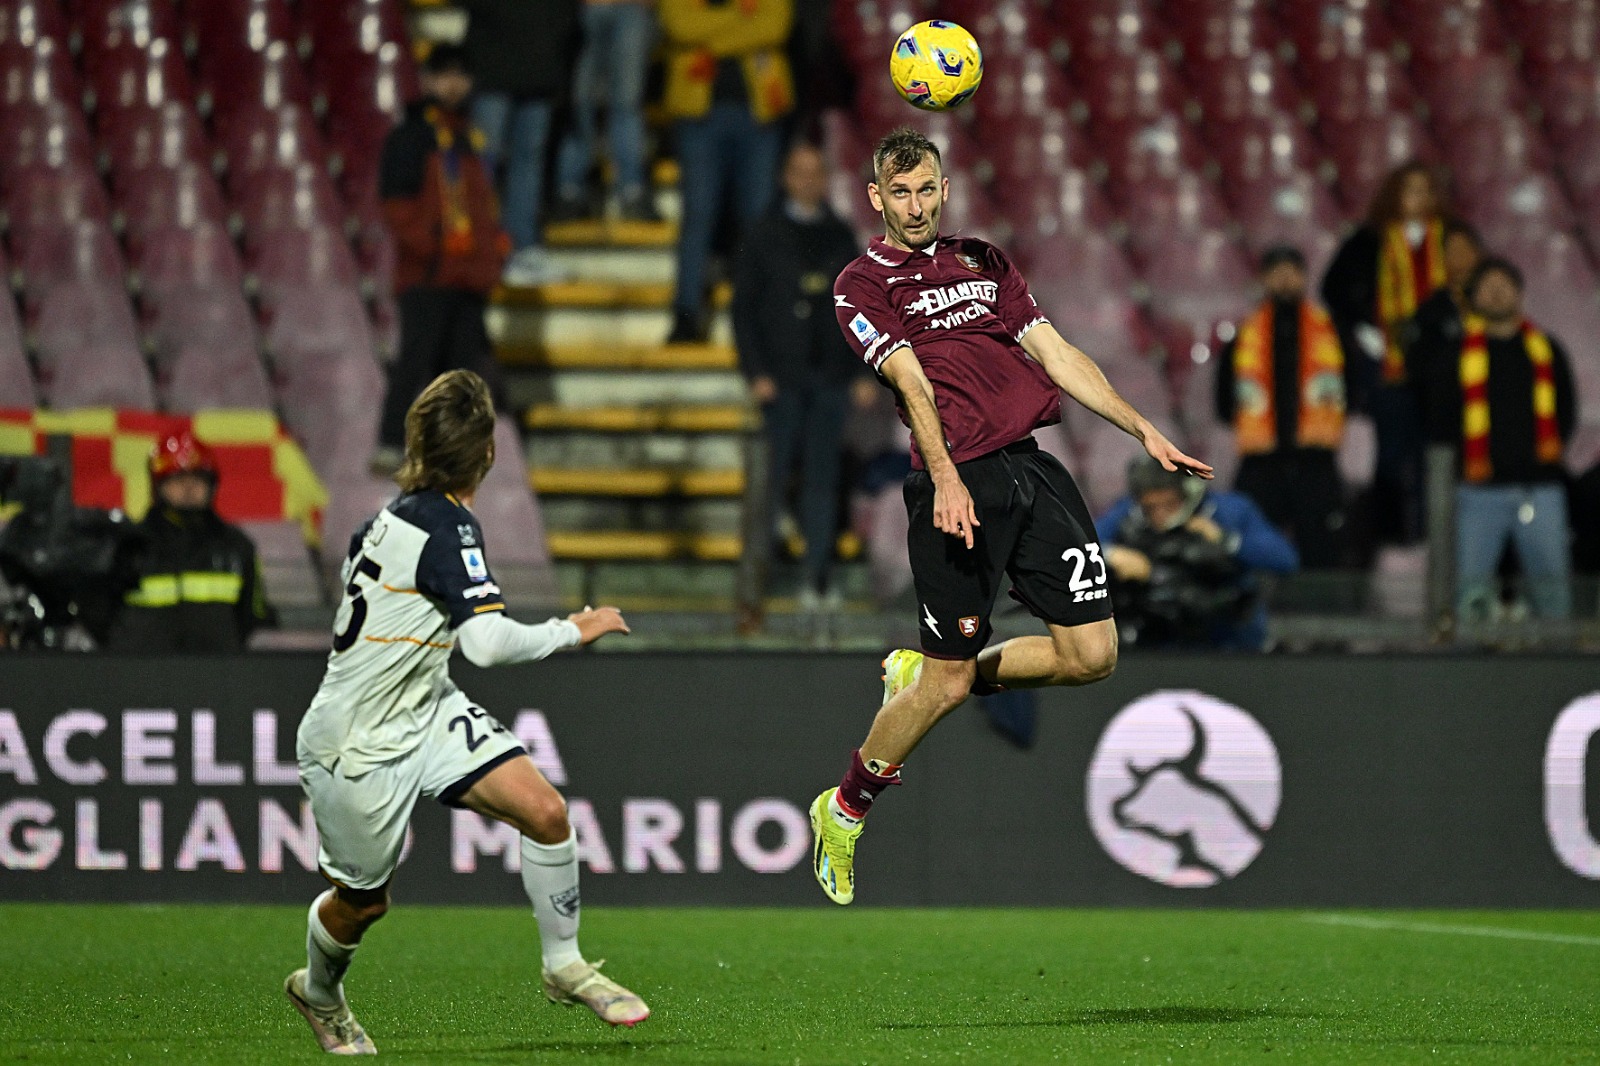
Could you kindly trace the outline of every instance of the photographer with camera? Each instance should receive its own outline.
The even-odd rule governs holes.
[[[151,509],[139,526],[144,540],[135,562],[140,584],[127,594],[108,643],[109,650],[159,653],[240,651],[255,628],[275,625],[275,614],[265,598],[255,545],[243,531],[223,520],[213,509],[219,471],[212,451],[186,431],[167,437],[156,446],[149,461],[153,500]]]
[[[1210,490],[1207,483],[1178,471],[1167,471],[1157,462],[1141,455],[1129,464],[1129,495],[1116,502],[1095,524],[1112,578],[1112,596],[1122,641],[1145,646],[1262,650],[1266,636],[1266,617],[1257,579],[1258,572],[1289,574],[1299,569],[1297,550],[1248,497],[1238,493]]]

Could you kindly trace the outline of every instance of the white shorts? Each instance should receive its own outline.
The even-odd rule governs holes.
[[[440,700],[423,739],[409,754],[350,778],[338,767],[332,772],[315,763],[301,763],[299,777],[310,801],[319,837],[319,864],[326,877],[350,889],[373,889],[387,883],[399,863],[412,810],[419,795],[426,795],[450,806],[460,806],[460,797],[495,767],[526,752],[511,732],[458,690]]]

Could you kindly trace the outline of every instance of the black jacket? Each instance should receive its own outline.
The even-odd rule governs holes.
[[[1347,404],[1351,410],[1365,410],[1369,391],[1379,383],[1381,362],[1372,358],[1355,340],[1355,331],[1359,324],[1376,325],[1377,307],[1378,260],[1381,249],[1380,235],[1376,229],[1364,225],[1352,233],[1341,246],[1329,266],[1322,283],[1320,294],[1337,330],[1346,355],[1348,381],[1352,387],[1347,394]]]
[[[851,228],[825,207],[817,221],[796,221],[781,203],[746,231],[736,267],[733,319],[741,367],[747,377],[771,376],[780,386],[841,385],[869,371],[847,345],[835,318],[833,292],[835,277],[860,254]]]
[[[1491,484],[1519,484],[1564,481],[1565,473],[1562,463],[1540,463],[1535,453],[1536,430],[1533,402],[1534,370],[1520,335],[1506,340],[1488,339],[1490,432]],[[1429,440],[1459,448],[1461,443],[1463,412],[1458,342],[1455,358],[1435,360],[1428,365],[1424,388],[1424,418]],[[1576,396],[1568,356],[1562,345],[1551,335],[1558,430],[1564,444],[1571,441],[1577,418]]]
[[[1301,366],[1299,304],[1290,304],[1287,312],[1273,315],[1273,400],[1279,451],[1296,446],[1301,400],[1300,394]],[[1215,385],[1215,408],[1218,420],[1231,427],[1236,416],[1236,391],[1235,356],[1237,341],[1236,337],[1224,343],[1218,354]],[[1352,361],[1347,348],[1344,363],[1344,379],[1347,398],[1354,386]]]
[[[574,62],[581,42],[580,0],[463,0],[471,18],[464,45],[476,90],[508,93],[520,99],[564,101],[569,93]]]
[[[127,598],[107,644],[112,651],[171,653],[240,651],[254,628],[275,624],[275,616],[261,583],[257,554],[251,538],[210,511],[187,513],[156,504],[139,526],[146,541],[136,565],[142,582]]]

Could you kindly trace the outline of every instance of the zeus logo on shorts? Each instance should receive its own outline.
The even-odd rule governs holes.
[[[482,581],[488,578],[488,570],[481,549],[475,547],[461,549],[461,555],[469,580]]]
[[[850,327],[860,344],[864,346],[879,337],[879,332],[874,325],[859,312],[850,322]]]

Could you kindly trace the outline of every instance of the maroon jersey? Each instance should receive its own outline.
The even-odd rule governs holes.
[[[1019,272],[999,248],[969,236],[940,238],[930,250],[902,251],[875,237],[866,252],[845,268],[834,284],[836,315],[847,340],[875,371],[898,348],[910,345],[933,389],[952,460],[960,462],[987,454],[1030,435],[1034,429],[1061,421],[1060,393],[1043,368],[1025,353],[1019,342],[1031,328],[1045,321]],[[913,467],[923,469],[923,460],[913,440]],[[902,405],[901,419],[910,424]]]

